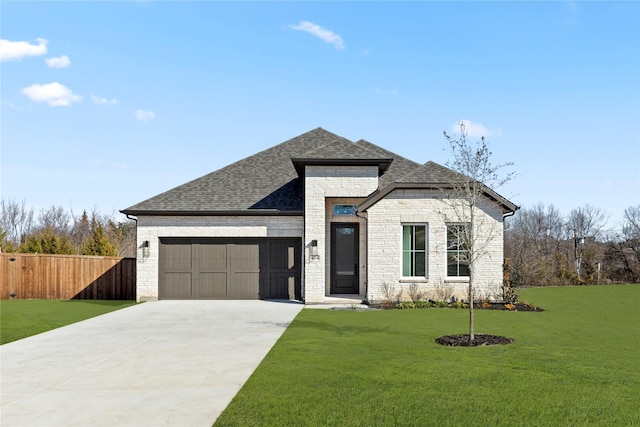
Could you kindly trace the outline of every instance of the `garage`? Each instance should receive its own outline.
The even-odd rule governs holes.
[[[251,239],[237,238],[233,239],[203,238],[160,238],[158,299],[301,299],[301,240],[296,238],[261,238]]]

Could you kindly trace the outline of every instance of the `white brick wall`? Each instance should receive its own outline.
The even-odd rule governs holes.
[[[151,216],[138,216],[137,235],[137,300],[156,300],[158,296],[158,270],[160,238],[169,237],[303,237],[303,218],[299,216],[295,217],[232,216],[224,217]],[[143,257],[141,246],[146,239],[150,242],[150,254],[148,258]]]
[[[158,299],[158,269],[159,239],[163,237],[302,237],[304,246],[302,284],[303,294],[307,303],[322,303],[330,293],[330,223],[335,222],[358,222],[360,226],[360,294],[372,301],[384,300],[382,285],[386,282],[394,288],[395,294],[407,298],[406,291],[413,281],[420,285],[422,290],[431,292],[430,297],[435,298],[434,292],[437,286],[450,288],[458,299],[467,299],[468,280],[446,277],[446,223],[459,221],[448,201],[442,199],[442,193],[436,190],[396,190],[371,207],[366,214],[368,221],[354,216],[333,216],[333,204],[357,204],[377,189],[378,167],[333,167],[307,166],[305,182],[305,217],[230,216],[226,217],[142,216],[138,218],[138,248],[146,240],[150,241],[150,257],[142,257],[142,250],[138,249],[137,296],[138,300]],[[475,278],[476,293],[487,297],[500,295],[502,284],[503,242],[503,229],[501,209],[487,201],[473,230],[486,235],[493,232],[494,238],[486,248],[484,259],[478,262]],[[428,228],[428,278],[402,278],[402,224],[426,224]],[[320,259],[310,259],[310,243],[317,239]]]
[[[304,233],[305,255],[304,294],[306,303],[321,303],[329,293],[330,280],[329,249],[330,218],[327,213],[328,207],[326,198],[365,198],[378,188],[378,166],[305,166],[305,226]],[[309,245],[312,240],[317,240],[320,259],[311,260],[309,254]],[[365,230],[360,230],[362,235]]]
[[[379,301],[386,299],[382,287],[387,282],[394,290],[395,295],[401,294],[402,298],[408,298],[406,291],[413,281],[424,291],[429,292],[429,298],[437,299],[435,293],[436,287],[449,287],[456,298],[466,300],[468,293],[468,280],[461,278],[452,278],[446,276],[446,223],[451,222],[460,222],[449,200],[443,200],[441,191],[435,190],[396,190],[368,210],[369,247],[368,266],[368,300]],[[494,236],[485,249],[483,258],[477,262],[475,280],[476,295],[499,298],[502,285],[503,243],[503,226],[501,208],[487,202],[479,213],[474,228],[474,233],[479,233],[483,236]],[[427,278],[419,279],[402,278],[402,224],[426,224],[428,228],[427,247],[428,253]]]

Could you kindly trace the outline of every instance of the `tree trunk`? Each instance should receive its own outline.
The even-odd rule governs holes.
[[[473,289],[473,273],[470,273],[469,282],[468,294],[469,312],[469,329],[470,341],[473,342],[475,338],[474,327],[474,312]]]

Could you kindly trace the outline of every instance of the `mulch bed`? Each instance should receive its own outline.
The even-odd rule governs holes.
[[[505,303],[477,303],[474,305],[474,309],[488,309],[499,310],[514,311],[543,312],[545,309],[521,302],[509,305]]]
[[[439,344],[446,346],[478,346],[499,345],[503,345],[513,343],[515,339],[502,336],[483,334],[474,334],[474,340],[470,341],[470,334],[463,334],[461,335],[451,335],[439,337],[435,341]]]
[[[474,309],[500,310],[509,311],[534,312],[542,312],[546,310],[523,302],[519,302],[514,304],[500,303],[474,303]],[[383,309],[394,309],[398,308],[397,303],[391,302],[389,303],[368,304],[370,308]],[[452,304],[448,305],[453,308]]]

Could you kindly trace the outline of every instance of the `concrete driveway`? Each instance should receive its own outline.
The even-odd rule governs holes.
[[[295,303],[260,301],[160,301],[141,304],[18,341],[0,346],[1,382],[1,405],[0,424],[5,427],[20,426],[211,426],[304,305]]]

